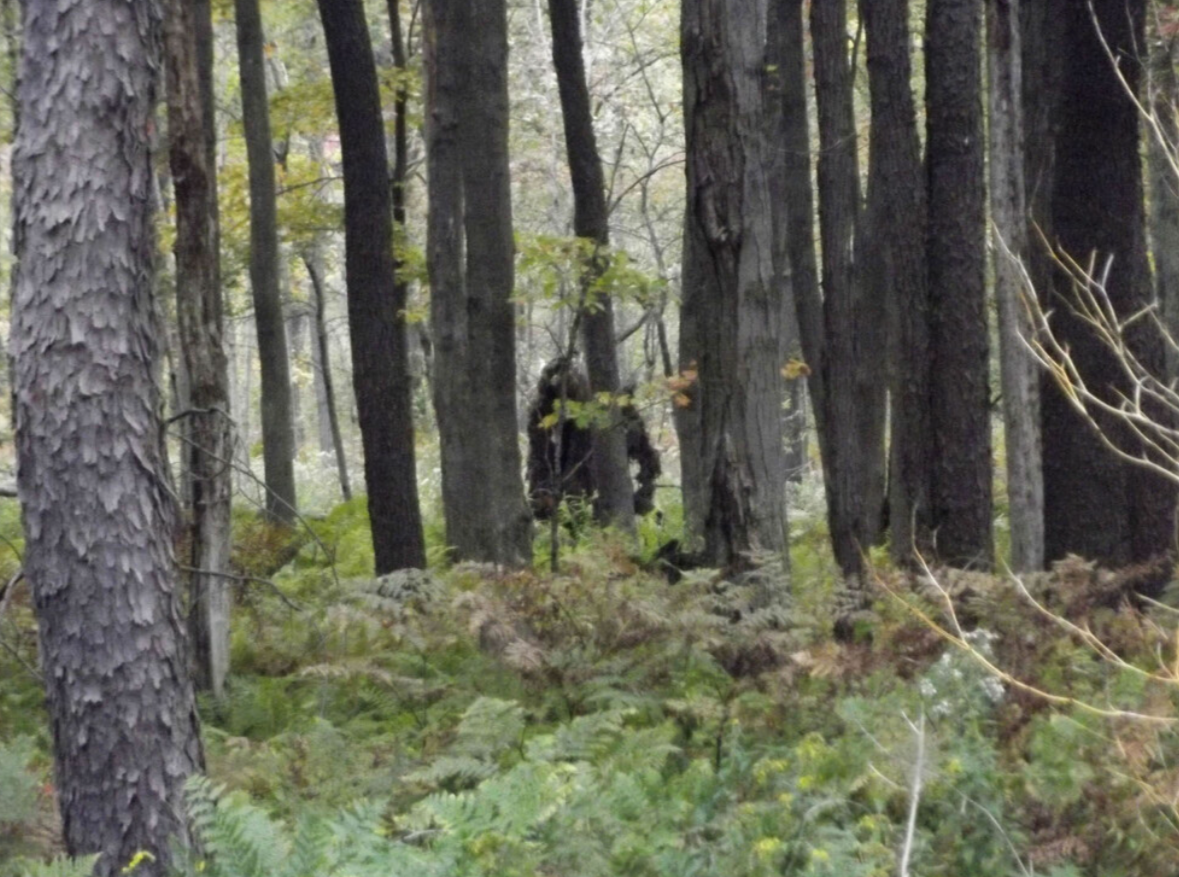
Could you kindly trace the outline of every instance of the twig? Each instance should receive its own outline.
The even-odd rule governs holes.
[[[909,877],[909,866],[914,840],[918,808],[922,791],[925,750],[925,716],[923,708],[916,725],[905,718],[916,736],[917,750],[910,793],[909,810],[907,819],[904,845],[902,849],[899,873],[901,877]]]
[[[199,575],[206,575],[243,583],[264,585],[271,589],[291,610],[298,612],[303,612],[304,608],[290,598],[271,580],[253,576],[204,569],[178,564],[177,568],[187,573]]]

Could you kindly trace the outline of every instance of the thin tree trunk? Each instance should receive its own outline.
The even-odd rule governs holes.
[[[863,563],[867,550],[878,538],[885,483],[885,455],[886,371],[880,360],[887,341],[883,291],[866,283],[857,262],[863,257],[862,213],[846,1],[811,5],[811,22],[815,60],[815,83],[819,122],[818,184],[824,295],[824,310],[818,315],[826,338],[826,354],[818,365],[824,377],[825,442],[829,526],[833,547],[851,604],[862,603]]]
[[[329,441],[328,447],[334,452],[342,496],[346,502],[351,500],[352,494],[345,450],[341,432],[331,367],[330,346],[326,320],[326,298],[324,276],[322,264],[322,243],[317,239],[303,258],[312,286],[315,309],[315,344],[319,365],[317,373],[322,388],[323,398],[320,414],[325,417]],[[324,424],[322,420],[320,424],[321,442]]]
[[[175,248],[176,266],[177,320],[186,386],[183,419],[186,443],[181,450],[190,480],[189,550],[191,613],[189,622],[194,650],[195,683],[221,698],[229,665],[229,626],[230,604],[228,580],[231,534],[230,529],[232,431],[219,266],[217,189],[212,117],[206,114],[213,104],[204,87],[211,87],[212,43],[207,37],[212,28],[208,3],[188,4],[178,0],[169,0],[166,42],[170,160],[176,199],[177,230]]]
[[[1098,271],[1112,257],[1106,290],[1117,312],[1125,317],[1146,305],[1152,298],[1145,246],[1145,225],[1138,111],[1119,80],[1098,36],[1098,26],[1115,56],[1124,60],[1119,66],[1131,88],[1138,87],[1139,66],[1125,61],[1143,45],[1145,0],[1095,0],[1096,27],[1086,4],[1065,4],[1064,21],[1066,48],[1052,200],[1053,231],[1063,250],[1081,261],[1096,253]],[[1052,386],[1044,391],[1042,410],[1045,457],[1045,550],[1049,562],[1072,552],[1117,566],[1141,561],[1173,547],[1174,490],[1158,477],[1115,458],[1083,423],[1058,388]],[[1090,384],[1110,394],[1129,391],[1120,368],[1105,345],[1068,308],[1054,308],[1053,328]],[[1163,368],[1163,350],[1144,324],[1131,340],[1143,360]],[[1120,425],[1102,420],[1100,426],[1123,438]],[[1061,278],[1055,291],[1068,299],[1067,281]]]
[[[597,145],[583,55],[577,0],[549,0],[553,59],[559,87],[567,153],[574,195],[574,234],[589,241],[592,249],[583,268],[582,285],[588,295],[608,265],[609,219],[604,177]],[[625,432],[618,406],[611,401],[608,425],[594,431],[590,465],[596,490],[594,509],[596,519],[629,532],[635,530],[634,488],[630,477]],[[590,388],[596,399],[601,393],[616,397],[621,387],[614,338],[613,302],[608,291],[594,293],[582,311],[581,329]]]
[[[308,311],[304,304],[294,298],[294,284],[290,268],[290,250],[284,245],[281,249],[281,287],[285,301],[285,317],[291,375],[291,409],[294,449],[296,458],[305,440],[303,390],[298,376],[304,356],[308,331]]]
[[[1179,339],[1179,175],[1175,166],[1179,157],[1179,78],[1175,70],[1179,52],[1175,35],[1151,33],[1150,66],[1150,106],[1157,129],[1151,126],[1146,133],[1150,189],[1149,216],[1156,294],[1165,325],[1173,339]],[[1167,347],[1167,373],[1169,381],[1179,379],[1179,348],[1170,343]]]
[[[250,209],[250,279],[261,369],[261,415],[267,515],[276,522],[291,524],[297,511],[293,463],[294,449],[290,371],[279,281],[279,248],[277,228],[275,171],[266,84],[263,30],[258,0],[235,0],[236,24],[241,83],[242,110],[249,169]]]
[[[515,565],[527,562],[531,554],[531,522],[523,488],[516,407],[515,310],[510,300],[513,286],[513,234],[508,153],[507,14],[504,0],[428,0],[425,5],[428,84],[429,214],[427,257],[431,283],[431,312],[435,343],[435,401],[441,439],[443,491],[448,543],[458,558]]]
[[[986,278],[986,185],[980,49],[982,18],[981,0],[928,0],[926,42],[928,226],[927,233],[930,316],[930,421],[933,443],[929,509],[938,558],[955,567],[989,569],[994,565],[989,353]]]
[[[699,383],[693,405],[700,406],[702,471],[705,476],[705,553],[710,563],[732,569],[748,565],[751,555],[763,551],[775,553],[788,565],[783,453],[780,415],[782,395],[780,344],[784,311],[782,297],[790,280],[775,257],[783,250],[775,240],[776,222],[771,197],[776,167],[770,154],[771,130],[762,80],[766,63],[766,0],[737,4],[716,0],[685,0],[681,28],[687,161],[686,262],[694,267],[685,274],[685,300],[697,307],[696,351],[688,351],[699,361]]]
[[[169,874],[172,844],[187,841],[183,783],[204,765],[174,570],[175,507],[167,490],[160,436],[158,369],[161,340],[151,285],[155,258],[151,147],[161,36],[160,7],[151,1],[82,0],[71,4],[31,3],[26,8],[20,97],[22,118],[14,170],[22,247],[13,310],[19,492],[27,537],[22,569],[32,589],[40,634],[40,652],[54,746],[56,787],[67,850],[71,855],[102,854],[94,872],[100,877],[115,875],[141,850],[152,854],[136,871],[150,877]],[[106,88],[78,88],[81,82],[106,83]]]
[[[926,228],[925,182],[911,84],[910,38],[907,0],[859,0],[866,31],[871,113],[868,219],[871,241],[869,276],[874,278],[873,296],[888,296],[891,336],[889,345],[891,402],[890,521],[892,554],[898,563],[910,563],[914,550],[929,549],[931,459],[929,306],[925,256]]]
[[[417,487],[410,378],[405,317],[407,286],[396,282],[393,249],[392,198],[377,73],[362,0],[320,0],[319,7],[330,61],[343,158],[347,297],[355,391],[365,460],[365,479],[377,575],[405,568],[425,568],[426,558]]]
[[[1027,204],[1025,191],[1020,0],[987,0],[990,192],[994,260],[995,292],[999,313],[1000,361],[1006,453],[1006,471],[1011,541],[1009,565],[1017,573],[1036,571],[1044,567],[1043,481],[1039,418],[1039,379],[1037,367],[1023,341],[1032,337],[1031,319],[1021,297],[1025,294],[1020,265],[1028,255]]]

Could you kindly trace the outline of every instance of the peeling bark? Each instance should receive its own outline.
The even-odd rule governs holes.
[[[13,312],[19,488],[27,540],[23,572],[33,588],[65,841],[70,854],[102,853],[96,875],[115,875],[142,849],[156,856],[136,870],[152,877],[167,873],[172,841],[186,841],[182,784],[203,762],[174,570],[175,508],[166,490],[160,435],[158,368],[161,336],[152,295],[154,247],[151,142],[159,71],[160,9],[153,0],[67,0],[26,6],[21,91],[22,120],[14,171],[22,249]]]

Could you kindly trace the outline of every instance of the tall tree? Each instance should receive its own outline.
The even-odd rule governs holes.
[[[1087,4],[1066,4],[1063,16],[1064,60],[1051,201],[1053,232],[1063,250],[1081,261],[1095,255],[1098,269],[1111,259],[1105,288],[1116,311],[1127,316],[1152,301],[1145,245],[1145,223],[1138,109],[1125,88],[1138,89],[1140,65],[1132,59],[1144,42],[1145,0],[1095,0],[1091,10]],[[1048,561],[1073,552],[1113,564],[1127,564],[1165,551],[1173,546],[1174,491],[1158,477],[1115,458],[1092,431],[1086,428],[1060,390],[1051,385],[1044,391],[1042,411],[1045,458],[1045,547]],[[1084,379],[1110,399],[1129,390],[1121,369],[1108,348],[1067,308],[1057,307],[1052,322],[1056,337],[1067,346]],[[1146,330],[1133,337],[1140,359],[1162,369],[1162,349]],[[1065,278],[1059,278],[1055,292],[1067,300],[1071,293]],[[1117,434],[1118,424],[1102,421],[1100,426]]]
[[[829,526],[834,552],[854,603],[862,601],[863,557],[878,537],[885,484],[886,369],[881,367],[880,356],[886,344],[884,291],[868,285],[857,260],[865,257],[855,112],[846,1],[811,4],[811,26],[814,49],[815,86],[819,123],[818,178],[824,309],[819,315],[827,349],[818,366],[825,377],[822,404],[826,413],[824,429],[829,435],[825,443]]]
[[[1022,300],[1024,285],[1020,267],[1028,255],[1028,210],[1025,186],[1021,0],[987,0],[990,202],[993,227],[995,292],[999,313],[1000,364],[1006,451],[1006,474],[1011,540],[1010,567],[1017,572],[1036,571],[1044,566],[1043,480],[1039,417],[1040,398],[1037,367],[1023,341],[1031,336],[1031,321]]]
[[[587,240],[591,248],[580,280],[586,301],[581,318],[582,338],[591,393],[617,396],[621,388],[614,338],[614,308],[609,292],[592,291],[608,265],[609,215],[602,166],[597,144],[583,54],[580,13],[577,0],[549,0],[553,60],[557,76],[564,126],[566,149],[574,196],[574,235]],[[634,529],[634,491],[629,472],[625,431],[617,404],[611,403],[608,424],[594,431],[590,465],[597,491],[594,501],[595,518],[629,531]]]
[[[871,101],[868,214],[871,242],[869,275],[874,279],[873,295],[887,296],[890,319],[890,407],[891,445],[889,506],[892,553],[899,562],[909,562],[914,548],[928,548],[932,446],[929,404],[929,308],[926,261],[926,192],[912,91],[908,0],[859,0],[867,38],[867,60]]]
[[[168,0],[166,31],[169,153],[176,203],[176,274],[177,320],[187,386],[183,453],[191,489],[188,549],[194,658],[197,684],[221,697],[229,663],[229,584],[231,468],[227,463],[233,456],[227,360],[224,348],[224,323],[220,282],[215,140],[209,133],[213,129],[211,12],[209,5]]]
[[[261,369],[261,418],[267,514],[275,521],[291,523],[297,510],[293,463],[295,450],[292,414],[290,370],[279,280],[280,276],[274,157],[267,94],[263,28],[258,0],[235,0],[236,27],[241,86],[242,111],[249,169],[250,217],[250,279]]]
[[[165,485],[157,375],[160,340],[152,288],[154,256],[151,142],[160,65],[160,6],[152,0],[80,0],[67,4],[26,4],[20,98],[21,122],[14,169],[21,247],[13,310],[19,491],[27,540],[23,568],[33,590],[66,847],[71,854],[101,853],[98,877],[117,874],[141,850],[154,855],[137,870],[152,877],[168,873],[172,842],[187,838],[183,797],[184,780],[203,765],[174,569],[174,505]]]
[[[509,564],[525,563],[531,554],[531,523],[522,483],[515,385],[515,313],[511,298],[513,283],[513,231],[508,155],[507,23],[505,0],[427,0],[425,7],[429,205],[427,259],[431,285],[431,315],[435,348],[435,403],[441,440],[443,496],[448,544],[459,558]]]
[[[789,276],[776,261],[775,220],[771,199],[773,166],[765,84],[767,0],[738,4],[717,0],[685,0],[682,7],[681,36],[687,152],[687,204],[685,224],[684,320],[695,321],[692,331],[700,379],[693,405],[698,405],[701,426],[699,451],[704,493],[704,545],[709,562],[730,568],[744,565],[750,552],[769,551],[788,557],[781,420],[782,381],[779,355],[784,312],[782,297]]]
[[[930,492],[930,517],[939,558],[955,566],[989,569],[993,563],[993,524],[989,364],[986,277],[986,186],[980,50],[982,18],[981,0],[929,0],[927,6],[926,61],[929,314],[930,392],[929,399],[933,452]]]
[[[320,0],[319,7],[329,56],[343,158],[346,273],[354,385],[365,457],[365,477],[377,575],[404,568],[425,566],[425,547],[417,492],[411,390],[405,320],[406,286],[396,282],[393,249],[392,205],[384,128],[376,68],[362,0]]]

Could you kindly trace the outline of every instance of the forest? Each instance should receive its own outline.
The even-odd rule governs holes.
[[[0,345],[0,877],[771,877],[1132,877],[1176,873],[1179,829],[1179,3],[1161,0],[0,0]]]

